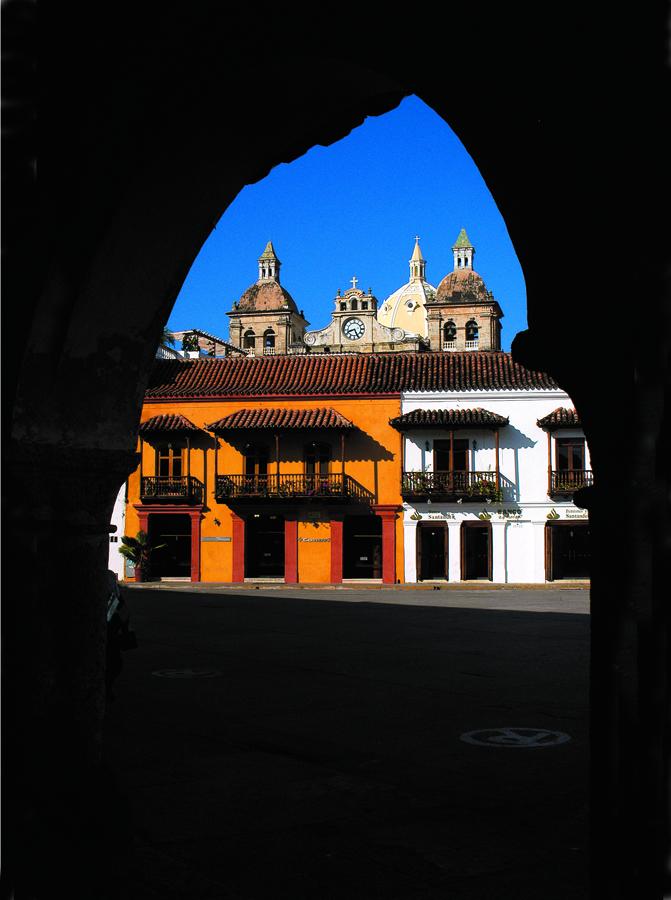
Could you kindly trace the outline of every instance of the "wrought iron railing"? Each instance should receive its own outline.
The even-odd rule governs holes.
[[[566,470],[552,470],[550,474],[550,494],[570,494],[580,489],[593,485],[593,474],[591,470],[568,469]]]
[[[167,477],[161,476],[143,476],[141,486],[141,501],[158,500],[171,500],[176,502],[199,503],[203,501],[203,485],[200,480],[192,476]]]
[[[216,479],[215,492],[216,499],[225,501],[229,499],[344,499],[370,503],[374,500],[373,494],[348,475],[339,473],[319,474],[296,474],[241,475],[237,474],[218,475]]]
[[[500,499],[501,495],[500,478],[496,472],[464,471],[451,471],[447,472],[404,472],[402,476],[401,491],[403,497],[423,498],[462,498],[476,501],[482,499]]]

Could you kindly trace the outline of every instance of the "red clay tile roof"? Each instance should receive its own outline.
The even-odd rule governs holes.
[[[206,427],[211,431],[220,431],[238,429],[299,429],[318,428],[349,429],[354,428],[354,424],[333,409],[329,408],[296,410],[265,408],[252,410],[244,409],[228,415]]]
[[[565,408],[561,407],[556,409],[544,417],[537,420],[538,426],[549,431],[564,427],[577,427],[581,426],[581,420],[576,410],[572,408]]]
[[[510,353],[494,351],[465,352],[379,353],[349,355],[323,354],[270,357],[174,360],[156,360],[145,399],[265,397],[394,394],[407,391],[558,389],[557,383],[546,373],[528,370],[512,360]]]
[[[200,429],[185,417],[179,414],[166,414],[152,417],[141,424],[139,430],[140,434],[161,431],[177,432],[182,431],[199,431]]]
[[[509,422],[508,418],[481,408],[472,409],[453,409],[415,410],[397,417],[390,420],[390,425],[400,431],[416,428],[443,428],[480,427],[496,428],[506,426]]]

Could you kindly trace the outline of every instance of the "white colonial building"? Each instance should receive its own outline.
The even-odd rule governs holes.
[[[567,394],[559,388],[530,386],[508,388],[488,387],[486,374],[477,390],[402,393],[401,415],[391,423],[401,432],[403,451],[402,491],[404,514],[405,582],[432,581],[456,582],[486,580],[498,583],[536,584],[563,579],[579,580],[589,578],[590,530],[587,511],[576,507],[572,498],[576,491],[592,483],[591,462],[579,419]]]

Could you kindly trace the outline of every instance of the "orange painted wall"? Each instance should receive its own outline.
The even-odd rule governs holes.
[[[164,414],[180,414],[200,428],[238,410],[263,407],[297,409],[332,408],[354,423],[358,430],[346,437],[345,472],[375,495],[377,503],[401,505],[400,486],[401,475],[400,434],[389,425],[389,419],[400,415],[400,398],[335,398],[323,397],[315,400],[179,401],[145,403],[140,421]],[[214,499],[215,469],[213,435],[205,432],[192,440],[190,474],[206,484],[205,507],[201,523],[201,537],[232,537],[231,511],[228,506]],[[299,506],[298,574],[301,582],[328,582],[330,578],[330,530],[328,505],[315,503],[312,509],[321,513],[321,521],[317,529],[303,517],[307,507]],[[300,473],[304,472],[303,449],[306,442],[317,439],[332,446],[330,472],[340,473],[340,433],[324,430],[320,432],[286,432],[280,435],[280,474]],[[242,474],[245,469],[241,446],[249,440],[267,444],[269,451],[269,473],[276,472],[274,436],[272,432],[257,431],[251,439],[249,434],[231,439],[235,444],[219,438],[217,469],[219,474]],[[201,542],[201,581],[232,581],[232,542]],[[129,500],[126,517],[126,533],[135,535],[139,526],[134,504],[139,504],[139,467],[129,478]],[[396,579],[403,581],[403,523],[400,513],[396,523]],[[156,474],[155,448],[145,439],[143,450],[143,475]],[[301,541],[300,537],[329,537],[329,541]],[[269,504],[269,509],[280,511],[277,505]]]

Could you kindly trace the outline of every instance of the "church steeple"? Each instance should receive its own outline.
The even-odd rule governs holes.
[[[454,270],[461,269],[473,269],[473,258],[475,253],[475,249],[472,245],[467,235],[466,230],[462,228],[453,247],[454,261]]]
[[[281,263],[275,252],[272,242],[268,241],[265,249],[258,261],[259,267],[259,281],[266,280],[272,280],[279,284],[280,280],[279,276]]]
[[[425,281],[426,262],[419,246],[419,236],[415,236],[415,241],[416,241],[412,256],[409,262],[410,268],[410,281],[419,280]]]

